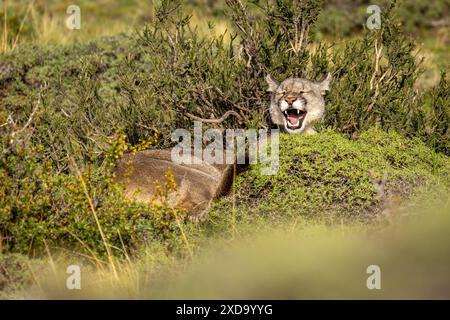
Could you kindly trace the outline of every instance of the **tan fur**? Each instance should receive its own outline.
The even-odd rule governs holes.
[[[157,187],[164,185],[167,181],[166,173],[170,170],[177,185],[176,191],[171,191],[168,195],[168,205],[171,207],[178,207],[186,210],[195,215],[201,215],[209,206],[211,202],[226,191],[228,187],[227,185],[232,177],[233,165],[191,164],[193,165],[176,164],[171,161],[171,149],[165,149],[163,150],[148,150],[126,155],[121,160],[116,170],[116,181],[124,184],[126,188],[126,196],[131,199],[142,202],[163,201],[157,194]]]

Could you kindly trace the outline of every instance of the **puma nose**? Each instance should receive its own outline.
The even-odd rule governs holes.
[[[290,105],[294,102],[296,102],[294,101],[298,98],[293,97],[295,98],[287,98],[285,99],[288,103]]]

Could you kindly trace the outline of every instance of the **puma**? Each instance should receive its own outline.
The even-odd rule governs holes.
[[[126,196],[133,200],[142,202],[163,201],[158,195],[157,187],[167,180],[167,173],[169,169],[177,185],[176,190],[170,192],[165,200],[170,207],[176,207],[188,211],[190,216],[201,218],[204,217],[213,201],[227,192],[232,184],[236,166],[232,164],[210,164],[200,161],[194,161],[190,164],[178,164],[171,160],[171,148],[161,150],[148,150],[126,155],[120,160],[115,172],[117,182],[122,183],[125,187]],[[285,132],[289,134],[303,133],[308,134],[315,134],[314,124],[323,119],[325,112],[325,104],[323,96],[328,89],[331,79],[330,73],[322,82],[316,82],[299,78],[289,78],[281,82],[277,81],[269,75],[265,78],[268,84],[268,90],[271,94],[270,114],[272,122]]]

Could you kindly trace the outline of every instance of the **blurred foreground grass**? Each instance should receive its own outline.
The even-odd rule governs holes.
[[[69,264],[79,264],[79,259],[65,255],[42,261],[35,261],[32,265],[34,279],[32,289],[21,293],[16,292],[14,297],[54,299],[104,298],[159,299],[173,298],[188,299],[316,299],[320,298],[367,299],[390,298],[411,299],[450,299],[450,207],[448,198],[430,202],[424,199],[414,208],[398,210],[393,224],[388,226],[334,225],[312,224],[302,221],[292,222],[281,227],[269,228],[258,236],[238,236],[230,241],[212,240],[191,259],[177,259],[161,254],[158,248],[148,248],[147,253],[135,262],[125,262],[115,265],[116,275],[109,265],[101,269],[81,265],[81,290],[68,290],[65,285],[68,275],[64,272]],[[381,290],[369,290],[366,286],[367,277],[371,276],[365,272],[370,265],[378,265],[381,270]]]

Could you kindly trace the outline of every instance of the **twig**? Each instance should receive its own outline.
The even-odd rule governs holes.
[[[378,75],[379,69],[379,65],[382,54],[382,50],[383,48],[382,43],[379,48],[378,45],[377,40],[375,40],[375,66],[373,74],[370,81],[370,90],[374,90],[374,83],[377,73]],[[375,99],[378,97],[379,93],[379,85],[378,85],[384,78],[387,74],[390,69],[388,69],[379,79],[375,85],[375,92],[372,98],[372,102],[371,103],[367,109],[367,111],[371,111],[375,103]]]
[[[37,104],[35,108],[33,110],[29,118],[23,128],[22,128],[18,131],[19,133],[24,131],[31,123],[33,120],[34,116],[36,113],[39,107],[40,101],[40,99],[39,99]]]
[[[450,21],[449,19],[445,20],[447,19],[442,19],[440,20],[434,20],[430,22],[431,27],[443,27],[448,26],[450,25]]]
[[[378,43],[376,39],[375,41],[375,65],[374,72],[371,78],[370,83],[370,88],[372,91],[373,87],[373,83],[375,80],[376,75],[378,72],[379,68],[379,64],[381,57],[383,46],[382,47],[382,43],[378,49]]]
[[[187,113],[186,114],[189,118],[206,123],[210,123],[219,124],[223,122],[231,115],[236,116],[234,117],[238,118],[239,123],[242,123],[242,118],[237,112],[230,110],[229,109],[221,118],[217,119],[204,119],[191,114]]]

